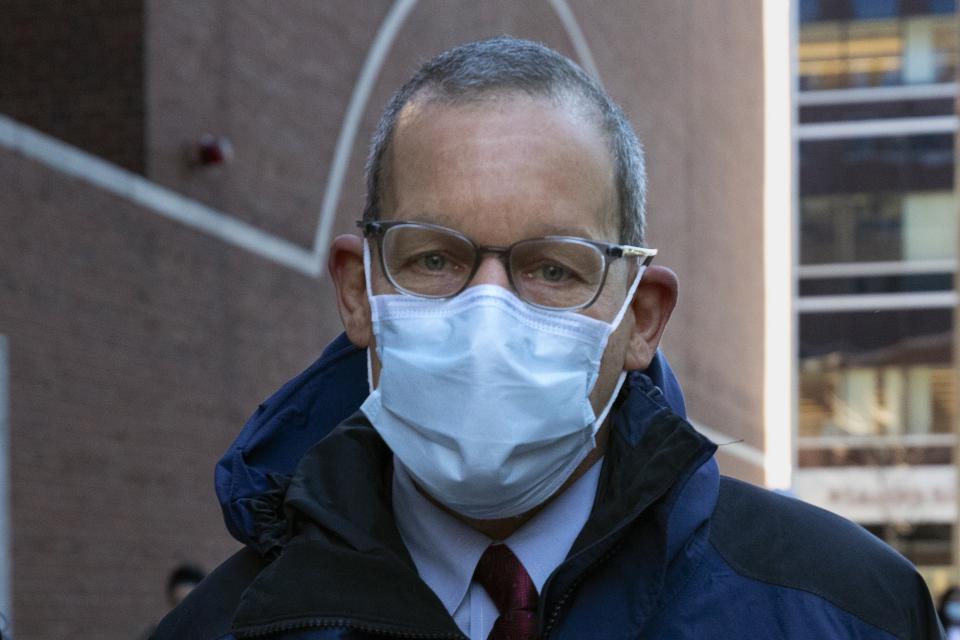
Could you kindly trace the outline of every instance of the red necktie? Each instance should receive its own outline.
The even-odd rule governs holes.
[[[532,580],[519,560],[505,544],[495,544],[486,549],[479,561],[473,577],[486,591],[497,607],[500,613],[487,640],[535,640],[537,636],[537,612],[538,594]]]

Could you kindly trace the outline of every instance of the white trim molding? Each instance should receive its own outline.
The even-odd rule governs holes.
[[[801,313],[818,313],[897,310],[954,308],[960,300],[956,291],[950,291],[872,294],[860,294],[817,296],[802,297],[797,300],[797,310]]]
[[[892,86],[886,87],[870,87],[798,92],[797,100],[799,107],[810,106],[859,103],[933,99],[953,99],[957,96],[958,87],[956,83],[936,83],[932,84]]]
[[[599,71],[582,30],[574,14],[566,0],[548,0],[560,20],[573,46],[582,67],[599,82],[602,82]]]
[[[952,258],[941,260],[887,261],[844,263],[831,263],[800,265],[797,270],[798,277],[816,279],[865,277],[956,273],[958,262]]]
[[[763,411],[764,451],[759,455],[763,465],[765,485],[770,488],[788,489],[792,482],[792,394],[794,374],[793,333],[794,262],[793,221],[791,213],[794,201],[793,138],[794,113],[792,95],[791,3],[780,0],[763,0],[763,75],[764,79],[763,164],[763,290],[764,312],[763,355]]]
[[[319,263],[314,253],[279,237],[274,236],[236,218],[152,182],[136,174],[17,122],[0,114],[0,145],[30,160],[38,162],[69,176],[82,180],[103,190],[144,207],[147,211],[175,221],[269,260],[310,276],[317,276]]]
[[[874,449],[916,447],[953,447],[957,442],[957,435],[952,433],[906,433],[895,435],[850,436],[830,436],[804,437],[798,439],[798,448],[808,450],[842,448],[853,449]]]
[[[901,136],[935,134],[951,134],[957,131],[960,120],[956,115],[879,119],[800,124],[796,129],[800,141]]]

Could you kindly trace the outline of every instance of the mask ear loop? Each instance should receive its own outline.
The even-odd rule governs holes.
[[[595,420],[592,428],[594,441],[596,447],[595,436],[606,419],[621,391],[627,376],[627,371],[621,371],[614,389],[604,408]],[[622,320],[634,297],[647,266],[641,265],[629,289],[625,300],[620,310],[617,315],[611,323],[611,332],[617,328]]]
[[[372,359],[371,350],[369,346],[366,350],[367,377],[368,387],[368,392],[372,393],[374,390],[373,378],[372,369]]]
[[[363,256],[364,278],[368,300],[372,298],[371,273],[371,252],[368,239],[364,238],[363,241]],[[372,310],[372,304],[371,306],[371,312]]]
[[[644,265],[640,265],[638,272],[633,281],[628,291],[626,298],[617,315],[611,323],[614,330],[618,327],[626,312],[632,302],[646,268]]]
[[[364,277],[366,289],[371,315],[371,322],[374,322],[375,306],[372,299],[371,272],[371,254],[368,240],[364,237],[363,242],[363,255]],[[367,374],[368,390],[372,393],[374,389],[372,366],[372,358],[371,349],[368,345],[366,352]]]

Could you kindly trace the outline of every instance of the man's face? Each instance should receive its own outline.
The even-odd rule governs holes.
[[[614,171],[606,141],[594,122],[571,107],[525,96],[506,96],[458,106],[413,102],[402,111],[396,128],[382,193],[382,218],[440,224],[462,232],[483,246],[508,246],[520,240],[551,235],[564,235],[617,243],[619,226]],[[624,364],[624,356],[634,316],[628,311],[618,330],[610,337],[591,399],[595,412],[599,413],[611,395]],[[609,322],[613,320],[622,305],[634,271],[625,259],[612,263],[603,291],[595,303],[580,313]],[[511,289],[502,261],[488,254],[470,285],[493,284]],[[393,291],[375,260],[372,279],[374,294]],[[374,377],[378,377],[379,363],[374,361]]]

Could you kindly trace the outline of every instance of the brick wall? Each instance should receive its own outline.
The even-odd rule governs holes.
[[[5,0],[0,9],[0,112],[98,155],[133,171],[142,171],[144,167],[144,115],[143,68],[144,46],[143,0]]]
[[[12,154],[0,150],[0,183],[13,187],[0,190],[0,327],[10,343],[12,449],[13,591],[18,638],[131,638],[166,610],[163,590],[167,572],[180,561],[194,561],[212,568],[236,546],[224,531],[212,487],[212,466],[260,400],[311,362],[338,328],[328,285],[290,272]]]

